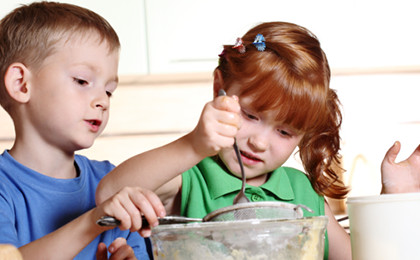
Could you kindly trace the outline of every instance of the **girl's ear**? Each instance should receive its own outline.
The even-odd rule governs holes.
[[[5,86],[7,91],[11,97],[15,100],[20,103],[25,103],[29,101],[30,95],[30,89],[28,81],[30,75],[30,71],[28,69],[24,64],[20,63],[12,63],[6,71],[4,81],[5,79]]]
[[[214,73],[213,88],[214,93],[213,91],[214,98],[218,96],[219,90],[223,88],[224,87],[224,83],[221,71],[218,69],[216,69]]]

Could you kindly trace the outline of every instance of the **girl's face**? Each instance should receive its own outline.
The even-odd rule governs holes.
[[[303,135],[294,129],[287,125],[282,124],[282,122],[276,121],[277,110],[271,110],[262,112],[254,110],[251,105],[252,101],[252,97],[240,97],[239,101],[242,111],[242,124],[236,137],[238,146],[240,150],[246,176],[247,176],[247,183],[256,186],[262,185],[266,180],[268,174],[285,163],[302,139]],[[231,173],[240,178],[241,177],[240,168],[234,150],[229,148],[223,150],[218,154]],[[239,86],[234,84],[228,90],[228,95],[238,95]]]
[[[29,108],[31,124],[27,126],[32,128],[31,135],[38,140],[40,145],[45,144],[71,153],[77,150],[90,147],[95,139],[104,129],[107,123],[109,115],[110,97],[117,86],[118,76],[118,51],[109,52],[108,46],[105,41],[98,43],[99,38],[92,35],[88,37],[76,37],[66,42],[58,43],[55,52],[44,61],[40,70],[33,74],[30,82],[33,86]]]

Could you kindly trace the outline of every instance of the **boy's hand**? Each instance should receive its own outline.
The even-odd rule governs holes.
[[[401,146],[400,142],[397,141],[387,152],[385,156],[381,166],[382,182],[382,194],[389,193],[397,193],[420,192],[420,145],[416,148],[414,152],[405,160],[398,163],[395,163],[396,158],[400,150]]]
[[[116,260],[120,259],[127,260],[133,260],[137,259],[134,254],[134,252],[131,246],[129,246],[124,238],[116,238],[110,245],[108,249],[108,250],[111,254],[109,259],[112,260]],[[97,260],[108,260],[107,253],[107,248],[105,244],[106,243],[100,243],[97,250],[96,257]]]
[[[126,187],[114,195],[109,199],[97,206],[94,216],[96,217],[95,221],[103,216],[112,216],[120,221],[119,229],[124,230],[128,229],[132,232],[139,231],[140,236],[147,237],[151,235],[151,228],[159,224],[157,217],[164,217],[166,214],[165,209],[159,198],[154,192],[138,187]],[[147,227],[142,227],[142,215],[144,215],[150,225]]]
[[[203,110],[196,128],[191,132],[192,142],[198,154],[202,155],[202,157],[207,157],[216,155],[221,149],[232,146],[234,142],[234,139],[240,126],[240,106],[238,102],[238,98],[235,96],[231,97],[227,96],[219,96],[212,101],[206,104]]]

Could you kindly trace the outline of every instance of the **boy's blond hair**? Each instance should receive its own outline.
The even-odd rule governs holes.
[[[110,52],[114,50],[119,50],[120,44],[118,36],[109,23],[102,17],[94,12],[84,8],[70,4],[51,2],[36,2],[31,4],[22,6],[16,9],[3,18],[0,23],[0,105],[10,114],[11,100],[5,88],[4,77],[7,70],[10,65],[15,62],[19,62],[30,68],[37,70],[45,59],[54,52],[56,44],[60,41],[67,41],[72,39],[77,36],[89,36],[89,32],[100,36],[100,41],[107,41]]]

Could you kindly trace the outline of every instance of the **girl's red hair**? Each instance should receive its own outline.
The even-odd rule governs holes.
[[[253,96],[253,106],[257,111],[278,110],[277,119],[304,134],[299,146],[299,153],[304,167],[315,190],[320,194],[335,198],[343,198],[348,193],[348,189],[338,177],[340,154],[340,143],[339,130],[342,118],[339,100],[334,90],[329,88],[330,76],[330,70],[326,56],[314,34],[302,27],[294,24],[282,22],[272,22],[261,24],[251,29],[243,36],[242,40],[247,52],[242,54],[230,45],[224,46],[224,50],[220,57],[220,63],[217,69],[221,71],[226,90],[235,82],[242,86],[240,96]],[[265,51],[258,51],[253,44],[256,34],[263,34],[266,46]]]

